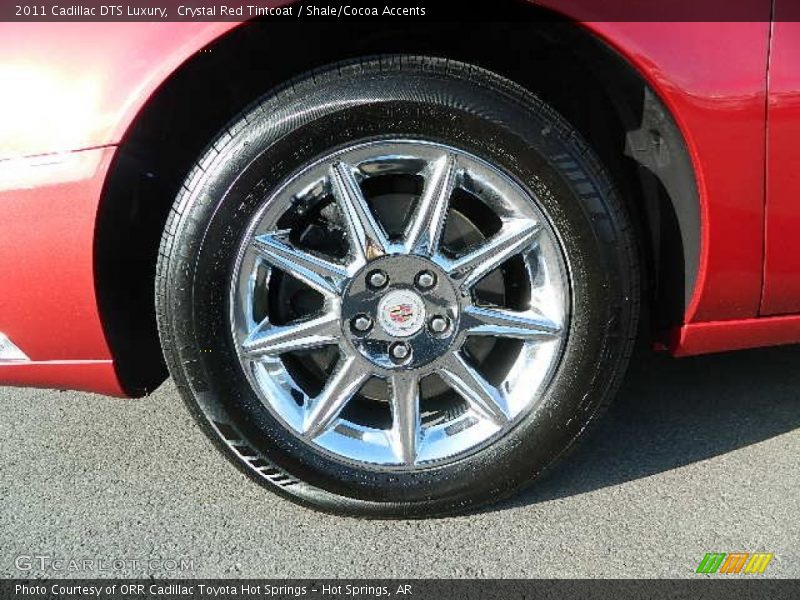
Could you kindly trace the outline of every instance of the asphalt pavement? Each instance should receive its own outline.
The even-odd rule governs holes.
[[[86,393],[0,388],[0,577],[82,576],[270,577],[506,577],[691,577],[706,552],[760,551],[775,553],[763,576],[800,578],[800,346],[683,359],[652,357],[637,361],[616,403],[593,434],[542,482],[513,500],[469,516],[422,521],[369,521],[325,515],[295,505],[257,486],[221,457],[196,426],[170,381],[145,400],[120,400]],[[69,571],[70,559],[95,560],[89,571]]]

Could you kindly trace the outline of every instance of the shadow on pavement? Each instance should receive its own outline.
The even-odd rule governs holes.
[[[723,454],[773,437],[800,427],[800,345],[681,359],[660,355],[643,356],[632,364],[626,381],[616,400],[600,423],[578,447],[548,475],[526,492],[496,507],[500,510],[574,495],[644,477]]]

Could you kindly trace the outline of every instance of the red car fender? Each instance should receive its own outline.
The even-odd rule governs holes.
[[[125,396],[116,376],[101,323],[94,287],[93,250],[96,214],[115,148],[152,92],[183,62],[238,23],[7,23],[0,25],[0,53],[5,56],[0,67],[0,110],[16,117],[3,120],[0,135],[0,177],[0,223],[5,223],[0,245],[0,330],[31,359],[27,361],[0,362],[0,384],[73,388]]]
[[[118,143],[153,92],[186,60],[239,23],[188,22],[184,23],[6,23],[0,24],[0,77],[4,92],[0,97],[0,111],[16,116],[0,125],[0,159],[82,149]]]

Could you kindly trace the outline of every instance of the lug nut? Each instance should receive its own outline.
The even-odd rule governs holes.
[[[416,284],[418,288],[425,290],[432,288],[436,282],[436,278],[434,274],[428,271],[422,271],[417,275],[416,280]]]
[[[444,333],[448,329],[449,325],[449,321],[446,317],[437,315],[430,319],[429,324],[430,330],[434,333],[439,334]]]
[[[402,342],[398,342],[391,345],[389,351],[391,357],[397,361],[402,361],[406,359],[410,354],[410,349],[408,345]]]
[[[367,281],[370,286],[375,289],[379,289],[384,287],[388,282],[389,278],[385,272],[378,270],[371,272],[367,277]]]
[[[372,326],[372,319],[368,315],[364,314],[360,314],[355,317],[352,321],[352,325],[353,329],[359,332],[365,332],[369,330]]]

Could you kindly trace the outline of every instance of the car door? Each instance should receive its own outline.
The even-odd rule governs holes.
[[[794,0],[776,0],[768,74],[767,133],[765,256],[764,283],[761,310],[761,315],[774,315],[800,313],[800,148],[798,144],[800,137],[800,5]]]

